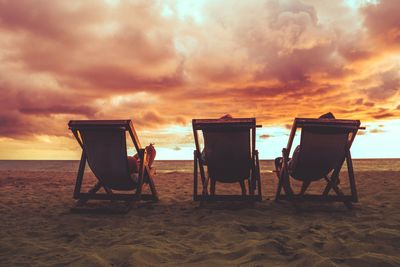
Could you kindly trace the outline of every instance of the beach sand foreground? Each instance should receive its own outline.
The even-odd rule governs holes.
[[[140,205],[125,215],[93,214],[70,214],[69,209],[74,203],[72,197],[76,172],[0,171],[0,210],[1,216],[0,239],[0,266],[35,266],[58,265],[85,266],[130,266],[157,265],[206,266],[210,265],[279,266],[400,266],[400,173],[395,171],[375,172],[356,172],[360,201],[353,210],[347,210],[342,203],[317,205],[304,203],[301,210],[296,210],[291,204],[285,203],[278,204],[271,201],[277,182],[272,173],[262,174],[264,201],[253,208],[237,204],[213,204],[201,209],[192,200],[192,174],[176,172],[158,174],[155,181],[162,201],[152,204]],[[240,190],[236,186],[225,190]]]

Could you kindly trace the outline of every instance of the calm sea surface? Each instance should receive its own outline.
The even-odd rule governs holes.
[[[22,171],[55,171],[76,172],[79,165],[79,161],[70,161],[48,160],[0,160],[0,171],[8,171],[6,170],[15,171],[17,170]],[[353,163],[355,171],[400,171],[400,159],[354,159]],[[193,172],[193,161],[190,160],[186,161],[165,161],[159,160],[154,163],[158,173],[174,172],[189,173]],[[261,172],[268,172],[273,170],[273,160],[263,160],[260,162]],[[346,170],[345,165],[343,170]]]

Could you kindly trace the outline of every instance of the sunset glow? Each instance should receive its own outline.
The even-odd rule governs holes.
[[[125,1],[121,0],[93,1],[6,1],[0,2],[0,159],[79,159],[81,150],[67,127],[67,122],[72,119],[132,119],[142,144],[155,143],[158,159],[192,159],[194,145],[191,126],[191,118],[217,118],[228,113],[236,117],[256,117],[263,128],[257,130],[257,145],[261,159],[270,159],[280,155],[282,147],[286,145],[293,117],[316,117],[330,111],[339,119],[360,119],[367,128],[356,139],[352,152],[356,158],[400,157],[400,2],[396,0],[355,0],[333,1],[301,0],[197,1]]]

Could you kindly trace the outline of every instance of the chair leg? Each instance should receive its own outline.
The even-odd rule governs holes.
[[[333,181],[331,182],[337,185],[340,183],[339,177],[339,173],[335,171],[334,172],[331,176],[331,179],[329,180]],[[327,183],[327,184],[324,190],[322,195],[325,196],[327,196],[332,189],[332,187],[330,183]],[[326,176],[325,178],[327,178]]]
[[[334,169],[334,170],[331,176],[331,179],[335,181],[338,180],[339,182],[339,175],[342,167],[345,160],[346,159],[343,159],[338,167]],[[330,184],[328,183],[323,192],[323,195],[326,196],[328,195],[331,189],[332,189]]]
[[[158,201],[159,200],[157,191],[155,185],[155,184],[152,178],[149,175],[149,184],[150,190],[154,198],[154,201]]]
[[[75,186],[73,195],[75,199],[79,198],[79,195],[80,193],[83,180],[84,172],[86,164],[86,155],[83,149],[80,162],[77,176]]]
[[[289,159],[287,150],[284,148],[282,151],[282,159],[278,158],[275,161],[275,165],[277,173],[279,180],[277,192],[276,197],[276,199],[280,196],[282,188],[288,198],[291,198],[294,194],[290,184],[290,180],[288,166]]]
[[[254,175],[252,172],[251,177],[250,179],[247,179],[248,183],[249,193],[250,195],[254,195],[254,189],[252,181],[256,179],[254,179]]]
[[[216,180],[210,179],[211,180],[210,183],[210,195],[215,195],[216,189]]]
[[[101,182],[99,180],[87,193],[94,195],[102,186]],[[82,206],[88,202],[89,198],[87,197],[83,198],[81,198],[76,202],[76,206]]]
[[[282,169],[281,168],[277,174],[279,180],[278,181],[278,185],[275,199],[277,202],[280,195],[281,195],[282,189],[283,189],[287,197],[289,197],[293,196],[293,191],[290,185],[289,180],[290,178],[286,170]]]
[[[280,196],[282,192],[282,179],[280,178],[279,177],[277,189],[275,197],[275,201],[278,201]]]
[[[323,196],[327,196],[329,193],[331,189],[330,185],[328,184],[327,184],[322,194]]]
[[[299,194],[300,196],[304,195],[304,194],[308,188],[311,183],[311,181],[303,181],[301,188],[301,190]]]
[[[344,199],[345,196],[344,195],[340,188],[337,186],[336,181],[334,181],[326,176],[324,177],[327,182],[330,186],[335,192],[338,196],[343,198]],[[343,204],[344,203],[347,208],[351,209],[352,207],[352,206],[351,202],[343,200]]]
[[[88,193],[93,194],[95,194],[102,186],[101,182],[99,181],[98,181],[95,186],[88,191]]]
[[[196,201],[198,193],[198,165],[197,152],[195,149],[194,154],[194,175],[193,192],[193,200]]]
[[[244,180],[243,180],[239,181],[239,182],[241,189],[242,195],[245,196],[246,194],[246,188]]]
[[[107,194],[113,194],[112,190],[108,188],[105,186],[103,186],[103,188]]]
[[[262,201],[262,192],[261,177],[260,170],[259,159],[259,155],[257,150],[255,155],[256,157],[255,163],[256,163],[255,169],[256,167],[256,181],[254,183],[256,187],[257,185],[258,195],[259,201]]]
[[[208,195],[208,185],[210,178],[211,177],[207,176],[203,184],[203,188],[202,193],[204,195]]]
[[[352,199],[354,202],[358,202],[358,195],[356,187],[355,178],[354,174],[352,161],[350,151],[348,151],[348,153],[346,157],[346,161],[347,165],[349,179],[350,187],[352,198]]]
[[[280,176],[281,174],[281,166],[282,166],[281,162],[282,158],[280,157],[275,159],[275,173],[278,180],[277,191],[276,189],[275,197],[275,201],[278,201],[278,199],[281,193],[282,185]]]

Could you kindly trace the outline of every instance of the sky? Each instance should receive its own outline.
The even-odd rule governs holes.
[[[360,119],[367,130],[359,132],[352,149],[353,157],[360,158],[400,157],[400,0],[345,0],[339,1],[301,0],[210,0],[150,1],[84,0],[80,1],[14,0],[0,0],[0,159],[80,159],[80,148],[66,126],[70,119],[132,119],[142,144],[155,143],[158,159],[192,159],[194,145],[191,127],[191,118],[217,118],[228,113],[236,117],[256,117],[263,128],[257,129],[257,147],[263,160],[278,157],[288,140],[289,129],[295,117],[316,117],[330,111],[339,119]],[[129,154],[135,153],[130,146]]]

